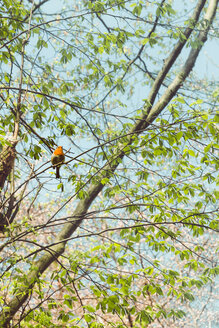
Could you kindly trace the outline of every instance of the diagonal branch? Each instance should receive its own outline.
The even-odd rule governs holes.
[[[184,39],[182,40],[180,39],[166,60],[165,59],[164,65],[158,74],[156,79],[154,83],[148,98],[148,101],[152,106],[154,102],[157,94],[164,79],[178,57],[182,49],[183,48],[194,29],[197,23],[202,10],[206,2],[206,0],[199,0],[197,5],[191,18],[190,19],[190,26],[183,31]]]

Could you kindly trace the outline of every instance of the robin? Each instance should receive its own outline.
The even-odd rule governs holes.
[[[64,155],[62,146],[58,146],[53,153],[51,157],[51,162],[53,166],[53,168],[56,168],[56,178],[60,178],[59,172],[60,168],[60,166],[64,163],[65,157],[65,155]]]

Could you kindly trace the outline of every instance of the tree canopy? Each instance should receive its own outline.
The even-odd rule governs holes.
[[[218,269],[217,247],[218,219],[218,107],[219,91],[213,72],[212,63],[204,64],[212,54],[203,58],[204,50],[214,46],[218,33],[216,15],[218,0],[175,1],[167,0],[154,1],[102,0],[81,1],[19,0],[3,0],[0,4],[1,29],[0,36],[1,111],[0,116],[0,213],[1,263],[0,322],[2,327],[110,327],[174,327],[178,326],[203,327],[209,322],[216,326],[218,322],[215,299]],[[52,153],[59,146],[63,146],[66,161],[60,168],[60,178],[56,179],[50,160]],[[212,67],[204,72],[205,64]]]

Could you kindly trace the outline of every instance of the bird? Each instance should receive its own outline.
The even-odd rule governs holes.
[[[57,179],[60,178],[59,169],[60,171],[60,166],[64,163],[65,157],[65,155],[64,155],[62,146],[58,146],[53,153],[51,157],[51,162],[53,166],[53,168],[56,168],[56,177]]]

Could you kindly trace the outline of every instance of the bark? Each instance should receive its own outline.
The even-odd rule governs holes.
[[[34,263],[33,267],[28,274],[26,285],[21,288],[10,302],[3,310],[0,317],[0,322],[3,327],[8,327],[9,321],[19,309],[26,300],[35,283],[36,279],[44,272],[55,259],[63,253],[68,239],[75,231],[81,223],[89,208],[93,201],[104,187],[100,181],[99,183],[90,185],[86,198],[79,202],[72,216],[73,218],[72,222],[66,223],[58,235],[53,245],[50,244],[40,259]],[[167,73],[178,56],[181,50],[176,47],[165,62],[163,70],[158,76],[152,88],[149,98],[149,106],[147,102],[144,109],[142,117],[132,129],[131,128],[130,134],[138,135],[154,121],[173,97],[175,96],[177,91],[181,86],[193,68],[199,53],[203,45],[207,38],[207,34],[216,12],[218,0],[210,0],[205,16],[206,23],[208,22],[205,29],[200,32],[198,39],[201,43],[197,49],[192,49],[181,71],[170,85],[157,103],[152,108],[152,104],[159,88]],[[117,167],[125,155],[123,148],[125,146],[118,146],[117,152],[111,163],[106,164],[96,177],[101,181],[103,177],[110,177]],[[205,1],[199,1],[197,6],[194,12],[198,13],[196,19],[198,19],[200,12],[204,5]],[[127,144],[131,145],[132,141],[131,135],[127,143]]]
[[[4,186],[5,182],[7,178],[10,174],[14,166],[14,163],[16,155],[16,147],[17,141],[10,141],[10,144],[12,145],[6,145],[4,146],[0,155],[0,190],[2,190]]]
[[[0,232],[4,232],[6,226],[8,226],[12,223],[14,219],[17,214],[19,207],[18,203],[19,204],[13,194],[9,197],[9,200],[5,203],[4,207],[2,206],[0,214]]]

